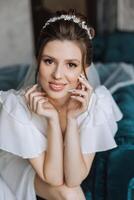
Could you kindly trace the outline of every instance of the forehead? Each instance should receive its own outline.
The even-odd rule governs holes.
[[[78,44],[76,42],[67,40],[62,40],[64,41],[58,40],[54,40],[49,42],[44,46],[44,48],[42,54],[45,55],[53,56],[54,57],[60,59],[58,58],[67,59],[78,59],[80,62],[82,58],[82,53],[80,48]]]

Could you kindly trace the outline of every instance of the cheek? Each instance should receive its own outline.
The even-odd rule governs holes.
[[[48,77],[47,69],[46,71],[45,68],[41,65],[40,65],[38,74],[38,78],[39,80],[43,80],[47,78],[45,77]]]
[[[68,75],[68,80],[70,84],[76,85],[78,82],[78,78],[80,74],[80,71],[79,73],[75,73],[70,75],[69,77]]]
[[[38,79],[40,82],[44,80],[45,78],[44,74],[39,71],[38,74]]]

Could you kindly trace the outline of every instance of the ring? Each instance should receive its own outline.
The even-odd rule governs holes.
[[[84,96],[80,94],[79,96],[81,97],[85,97]]]

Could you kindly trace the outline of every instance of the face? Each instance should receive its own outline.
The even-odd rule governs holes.
[[[47,43],[44,48],[42,54],[40,65],[39,67],[38,80],[41,86],[50,98],[54,99],[58,99],[65,98],[69,96],[69,94],[68,90],[76,88],[78,85],[78,77],[82,71],[82,53],[80,48],[75,42],[64,40],[66,41],[55,40]]]

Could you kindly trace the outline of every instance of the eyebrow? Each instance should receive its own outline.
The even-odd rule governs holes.
[[[81,62],[79,60],[75,58],[70,58],[72,59],[66,59],[66,61],[73,61],[71,62],[75,61],[79,63]],[[42,58],[47,57],[48,57],[55,60],[57,59],[52,56],[50,56],[46,54],[42,55]]]

